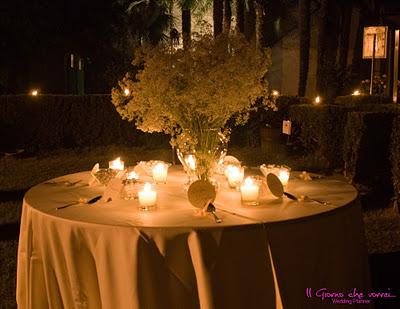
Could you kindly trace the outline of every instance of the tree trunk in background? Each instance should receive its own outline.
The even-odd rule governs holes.
[[[255,30],[255,14],[254,1],[252,0],[247,0],[248,6],[248,10],[245,10],[244,31],[246,38],[250,41],[254,38]]]
[[[318,43],[317,54],[317,69],[316,78],[317,86],[316,84],[317,92],[320,95],[325,96],[327,92],[327,60],[328,38],[328,8],[329,0],[321,0],[320,12],[319,17],[320,18],[319,23]]]
[[[263,0],[254,0],[255,16],[255,30],[256,48],[260,48],[264,47],[265,40],[264,39],[264,7]]]
[[[309,69],[309,60],[310,38],[310,0],[299,0],[299,21],[300,43],[300,64],[299,75],[298,96],[305,96],[306,90],[308,73]]]
[[[223,15],[223,0],[213,0],[213,12],[214,36],[215,36],[219,35],[222,31]]]
[[[244,24],[245,9],[244,4],[244,0],[236,0],[236,28],[238,32],[243,33],[244,33],[245,29]]]
[[[347,67],[347,61],[349,46],[349,36],[351,24],[352,6],[352,2],[344,5],[340,28],[340,43],[339,48],[338,67],[339,72],[338,85],[338,94],[343,95],[345,91],[345,84],[347,77],[346,71]]]
[[[191,36],[191,13],[190,9],[182,8],[182,30],[183,44],[183,48],[186,49],[190,46]]]
[[[231,6],[231,0],[224,0],[223,5],[223,32],[227,34],[230,32],[231,22],[232,13]]]

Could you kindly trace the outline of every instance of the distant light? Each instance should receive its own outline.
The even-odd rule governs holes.
[[[125,87],[124,92],[125,96],[129,96],[130,94],[130,90],[126,88]]]
[[[315,99],[315,104],[317,105],[321,103],[321,99],[320,96],[317,96]]]
[[[38,90],[34,89],[31,91],[31,95],[33,96],[37,96],[39,94]]]
[[[352,94],[352,95],[357,96],[361,94],[359,90],[355,90]]]
[[[272,93],[273,96],[279,96],[279,91],[275,90],[273,90]]]

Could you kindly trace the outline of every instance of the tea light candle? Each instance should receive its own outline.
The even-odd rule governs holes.
[[[279,171],[278,177],[284,187],[285,186],[289,183],[288,182],[290,174],[289,170],[286,168],[281,168]]]
[[[124,169],[124,161],[121,160],[119,156],[118,158],[112,161],[109,161],[109,168],[115,170],[123,171]]]
[[[136,172],[134,171],[132,171],[127,174],[127,179],[130,180],[135,180],[139,179],[139,178]]]
[[[155,165],[152,170],[153,178],[154,181],[158,183],[166,183],[168,172],[168,165],[160,162]]]
[[[231,188],[235,188],[238,187],[243,180],[244,174],[244,168],[242,167],[230,165],[227,168],[227,173],[228,183]]]
[[[244,183],[240,188],[242,202],[245,204],[252,205],[258,205],[259,191],[259,185],[253,181],[252,177],[247,177]]]
[[[147,209],[147,207],[154,206],[156,205],[157,199],[157,192],[152,189],[152,185],[150,183],[146,183],[144,186],[143,191],[139,191],[138,193],[139,201],[140,206],[142,206],[142,208]]]

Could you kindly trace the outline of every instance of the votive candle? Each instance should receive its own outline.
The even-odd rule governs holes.
[[[118,158],[112,161],[109,161],[109,168],[115,170],[123,171],[124,169],[124,161],[121,160],[119,156]]]
[[[160,162],[155,165],[152,170],[153,178],[154,181],[158,183],[166,183],[167,179],[168,171],[168,165],[164,163]]]
[[[241,198],[243,203],[249,205],[258,205],[259,191],[259,186],[251,177],[247,177],[244,183],[241,187],[240,185]]]
[[[227,167],[227,173],[228,183],[231,188],[236,188],[240,185],[243,180],[244,176],[244,168],[239,166],[233,166],[231,165]]]
[[[138,192],[139,203],[142,208],[147,209],[147,207],[155,206],[157,201],[157,192],[153,190],[152,186],[150,183],[146,183],[144,186],[143,190]]]

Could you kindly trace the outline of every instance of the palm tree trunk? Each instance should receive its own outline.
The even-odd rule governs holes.
[[[318,94],[323,95],[327,94],[327,51],[329,43],[328,40],[328,20],[327,22],[328,16],[328,8],[329,0],[321,0],[320,14],[319,29],[318,37],[317,60],[317,74],[316,72],[317,85],[316,86]]]
[[[300,66],[299,73],[298,96],[305,96],[306,91],[307,81],[309,66],[309,60],[310,38],[310,0],[299,0],[299,21],[300,43]]]
[[[183,44],[183,48],[186,49],[190,46],[191,36],[191,13],[190,9],[184,8],[182,8],[182,30]]]
[[[223,15],[223,0],[213,0],[213,20],[214,36],[216,36],[222,33]]]
[[[352,6],[352,2],[346,4],[342,17],[340,36],[339,54],[338,61],[338,66],[340,77],[338,80],[339,84],[338,85],[338,90],[339,94],[343,94],[344,90],[345,76],[346,78],[347,61],[349,46],[349,35],[351,24]]]
[[[255,31],[255,22],[256,18],[255,15],[254,0],[246,0],[248,5],[248,10],[245,10],[244,30],[246,32],[244,32],[246,37],[249,41],[254,39]]]
[[[236,28],[238,32],[243,33],[244,33],[245,29],[244,28],[244,16],[245,12],[244,11],[245,9],[244,4],[244,0],[236,0]]]
[[[264,47],[264,19],[264,9],[263,0],[254,0],[255,14],[256,19],[255,22],[255,32],[256,44],[256,48],[260,48]]]
[[[231,22],[232,13],[231,8],[231,1],[229,0],[224,0],[223,5],[223,11],[224,9],[223,17],[223,32],[227,34],[230,32]]]

